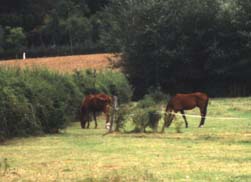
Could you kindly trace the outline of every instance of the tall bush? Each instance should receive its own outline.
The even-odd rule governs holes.
[[[92,85],[93,81],[89,80],[91,71],[81,71],[72,75],[64,75],[44,69],[35,69],[31,70],[27,69],[23,70],[16,68],[5,68],[1,67],[0,70],[0,119],[0,141],[8,138],[21,136],[34,135],[42,133],[54,133],[66,127],[69,122],[79,119],[79,110],[84,95],[90,93],[89,91],[94,89],[98,92],[104,92],[110,94],[114,91],[111,90],[117,90],[118,95],[122,102],[126,102],[129,101],[132,94],[132,90],[126,78],[120,73],[107,71],[108,72],[97,72],[96,85]]]
[[[39,133],[47,133],[58,132],[58,129],[61,129],[67,126],[67,122],[73,120],[79,107],[81,100],[80,92],[74,83],[72,78],[54,73],[50,72],[47,70],[35,70],[31,71],[29,70],[9,69],[1,68],[0,73],[1,77],[0,82],[1,87],[0,91],[1,99],[0,103],[1,107],[0,117],[2,118],[0,121],[0,136],[2,139],[17,136],[33,135]]]
[[[158,103],[162,102],[160,101],[162,100],[155,100],[156,98],[154,94],[149,94],[144,96],[144,99],[140,100],[137,105],[135,109],[134,107],[132,119],[133,123],[135,126],[134,131],[137,132],[145,132],[147,127],[149,127],[155,132],[157,132],[159,122],[162,117],[161,108],[158,107]],[[161,92],[158,92],[158,95],[164,95],[159,93]]]
[[[131,100],[132,94],[133,96],[133,91],[125,75],[119,72],[116,72],[109,70],[95,72],[95,70],[93,70],[87,69],[89,70],[78,71],[73,75],[75,83],[77,84],[81,91],[85,94],[96,93],[100,92],[105,93],[111,95],[117,95],[120,103],[125,103]]]

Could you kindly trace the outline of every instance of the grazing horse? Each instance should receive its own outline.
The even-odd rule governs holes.
[[[206,93],[197,92],[196,93],[184,94],[177,94],[173,97],[170,100],[167,105],[166,109],[164,125],[163,124],[162,132],[164,132],[164,128],[167,127],[169,127],[171,123],[175,116],[172,112],[172,111],[176,112],[174,113],[181,112],[182,115],[186,125],[186,128],[188,128],[188,123],[185,114],[184,110],[190,110],[196,108],[194,107],[199,107],[201,115],[201,120],[199,126],[199,127],[203,127],[203,126],[205,122],[205,118],[207,113],[207,109],[209,98]]]
[[[112,102],[112,98],[108,95],[100,93],[101,94],[92,94],[88,95],[84,98],[82,102],[80,111],[81,115],[80,122],[81,120],[81,127],[84,129],[87,121],[87,128],[89,128],[90,120],[90,113],[93,113],[93,117],[95,122],[95,128],[97,128],[97,124],[96,115],[97,112],[103,112],[106,116],[106,125],[108,125],[109,121],[110,109]]]

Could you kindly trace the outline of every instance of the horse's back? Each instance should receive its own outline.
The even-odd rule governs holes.
[[[203,107],[208,105],[208,102],[209,98],[207,94],[206,93],[198,92],[196,93],[195,93],[197,97],[197,106],[199,107]]]
[[[200,98],[207,100],[209,98],[207,94],[202,92],[195,92],[197,93],[193,93]]]
[[[87,105],[89,105],[91,101],[94,96],[93,94],[89,94],[91,95],[86,95],[83,99],[82,101],[81,108],[85,108],[89,106]]]
[[[107,103],[111,103],[112,99],[111,100],[111,96],[101,93],[100,94],[96,94],[95,96],[97,100],[103,101]]]
[[[98,111],[102,111],[107,105],[111,104],[111,97],[108,95],[101,93],[97,94],[92,94],[85,96],[84,101],[83,99],[82,105],[81,107],[89,110]]]
[[[201,106],[207,104],[208,100],[208,98],[207,94],[200,92],[196,92],[194,93],[187,93],[189,94],[178,93],[173,97],[172,97],[167,106],[167,110],[169,106],[170,107],[177,111],[182,110],[189,110],[194,108],[197,106]]]
[[[181,99],[186,99],[184,100],[188,99],[189,101],[189,99],[204,100],[208,100],[208,98],[209,98],[207,94],[202,92],[197,92],[193,93],[189,93],[187,94],[179,93],[174,96]]]

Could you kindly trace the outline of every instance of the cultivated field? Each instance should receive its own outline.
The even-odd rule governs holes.
[[[69,56],[54,57],[42,58],[36,58],[23,60],[21,59],[12,60],[4,61],[0,61],[0,66],[15,67],[25,68],[44,67],[61,72],[72,72],[79,69],[85,69],[89,68],[98,69],[111,68],[113,64],[117,62],[119,58],[117,57],[113,54],[105,53],[107,54],[91,54],[87,55]]]
[[[156,133],[139,134],[125,133],[116,133],[104,136],[105,130],[101,125],[99,129],[92,129],[86,130],[80,129],[79,123],[75,123],[61,134],[17,139],[12,140],[0,146],[0,180],[5,182],[14,181],[48,181],[65,182],[114,181],[164,181],[195,182],[193,181],[247,182],[251,181],[251,98],[236,98],[232,99],[211,99],[208,109],[208,116],[215,116],[220,118],[208,118],[204,128],[197,128],[199,122],[199,118],[187,118],[191,128],[185,129],[182,125],[181,133],[177,133],[175,127],[175,123],[183,122],[179,115],[177,119],[164,134]],[[188,114],[198,114],[199,110],[193,110]],[[234,117],[240,118],[234,120],[221,118]],[[98,124],[105,122],[101,119]]]

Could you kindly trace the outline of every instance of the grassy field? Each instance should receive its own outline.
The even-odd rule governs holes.
[[[223,117],[238,117],[247,119],[224,120],[215,118],[206,119],[205,128],[197,128],[199,122],[199,118],[187,118],[191,128],[185,129],[183,124],[182,126],[181,133],[177,133],[175,127],[175,123],[163,134],[157,133],[137,134],[115,133],[104,136],[102,135],[106,132],[103,128],[101,118],[99,124],[99,129],[81,130],[79,123],[75,123],[60,134],[26,138],[12,140],[0,146],[0,181],[6,182],[11,181],[72,181],[76,182],[103,181],[173,181],[185,182],[204,181],[236,182],[251,181],[251,98],[236,98],[232,99],[212,99],[209,104],[208,111],[208,116]],[[198,114],[199,110],[194,110],[187,113]],[[183,122],[179,115],[175,122]]]

